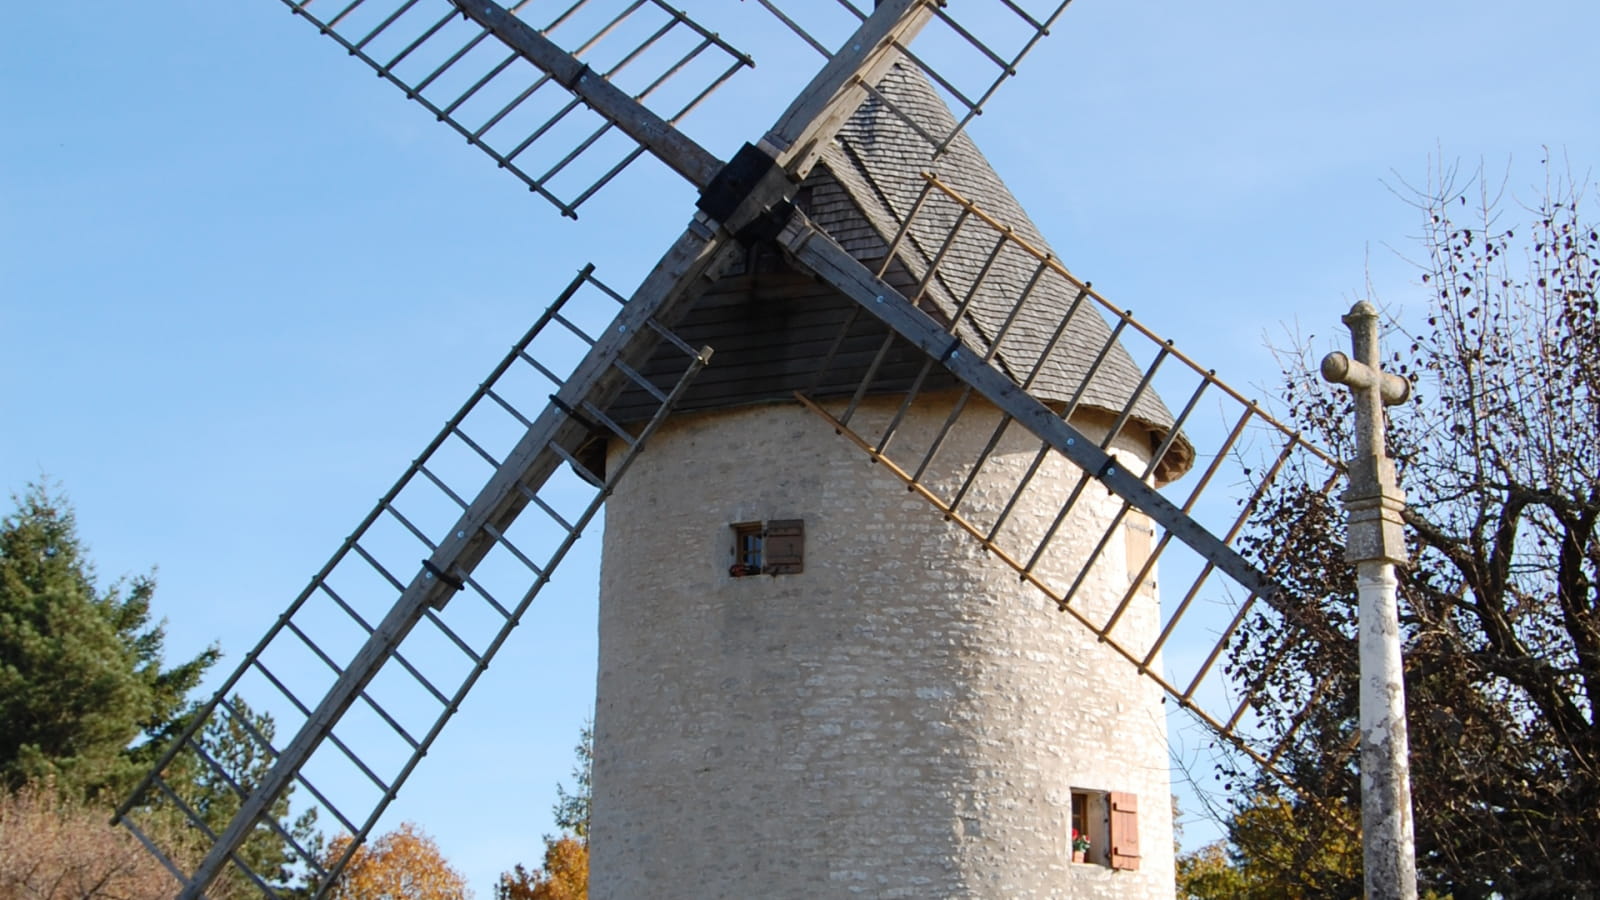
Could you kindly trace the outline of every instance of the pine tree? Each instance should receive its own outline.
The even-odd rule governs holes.
[[[183,721],[188,694],[219,655],[214,647],[169,669],[163,666],[164,627],[151,621],[150,607],[156,583],[150,574],[119,581],[101,592],[77,534],[75,517],[69,505],[41,483],[12,498],[17,509],[0,521],[0,787],[15,789],[28,782],[50,777],[61,789],[86,795],[121,794]]]
[[[0,522],[0,792],[56,793],[63,807],[84,811],[76,819],[104,824],[112,805],[121,799],[190,720],[196,707],[188,696],[219,654],[214,647],[170,669],[163,664],[164,627],[150,620],[155,581],[147,575],[120,582],[101,592],[79,537],[71,505],[44,485],[30,485],[24,495],[12,497],[17,509]],[[262,745],[274,737],[273,719],[234,696],[229,704],[233,714],[214,719],[196,737],[220,771],[183,756],[163,776],[173,791],[216,832],[226,825],[241,804],[236,789],[250,790],[272,764]],[[301,880],[288,841],[264,828],[256,830],[237,855],[283,894]],[[141,824],[162,834],[168,852],[182,859],[204,851],[201,834],[163,794],[145,796]],[[289,834],[309,853],[318,852],[312,811],[292,821]],[[231,868],[213,895],[243,897],[257,891]],[[271,809],[281,819],[290,811],[288,792]],[[103,839],[97,830],[76,835],[85,844]]]
[[[590,815],[592,791],[593,743],[593,722],[586,722],[580,732],[580,741],[574,748],[577,760],[572,771],[576,791],[569,793],[564,784],[557,784],[558,800],[552,811],[558,827],[586,842],[589,835]]]
[[[148,795],[150,819],[166,830],[186,833],[194,848],[177,848],[179,854],[193,849],[199,857],[210,847],[198,831],[187,824],[187,813],[200,817],[213,833],[220,833],[231,821],[243,803],[242,795],[256,790],[275,761],[265,748],[276,739],[276,723],[268,713],[256,711],[237,694],[226,701],[228,712],[211,717],[197,736],[206,757],[216,764],[215,768],[195,754],[180,754],[162,776],[187,810],[181,811],[162,794]],[[262,826],[253,830],[234,855],[281,896],[295,896],[303,881],[298,861],[321,853],[322,837],[316,830],[316,808],[307,809],[291,819],[292,786],[269,807],[269,817],[285,823],[288,838]],[[242,872],[229,866],[212,890],[244,897],[259,893]]]

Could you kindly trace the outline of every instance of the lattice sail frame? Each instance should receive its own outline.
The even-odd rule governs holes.
[[[1179,542],[1168,525],[1127,578],[1127,587],[1109,610],[1088,608],[1079,593],[1132,518],[1145,515],[1125,496],[1084,559],[1073,559],[1071,578],[1053,578],[1040,569],[1086,492],[1122,462],[1115,445],[1131,431],[1146,429],[1156,395],[1184,403],[1176,415],[1156,429],[1162,436],[1146,463],[1132,473],[1138,482],[1163,488],[1181,513],[1232,548],[1245,528],[1267,513],[1264,504],[1287,470],[1328,498],[1344,471],[1341,463],[1226,383],[1070,272],[1065,265],[930,173],[874,275],[882,279],[918,226],[932,219],[943,237],[936,247],[921,248],[929,261],[907,303],[925,309],[937,306],[931,295],[937,289],[959,305],[942,327],[952,337],[976,334],[984,361],[1003,357],[1010,380],[1026,392],[1040,376],[1078,317],[1102,315],[1114,323],[1086,371],[1072,374],[1071,398],[1048,404],[1062,422],[1094,407],[1103,417],[1108,398],[1094,384],[1120,347],[1143,365],[1135,390],[1118,402],[1096,445],[1109,459],[1103,471],[1079,468],[1048,527],[1031,533],[1011,517],[1026,496],[1060,492],[1062,484],[1039,476],[1058,449],[1004,413],[975,458],[953,458],[945,439],[962,420],[989,416],[969,383],[952,398],[923,392],[940,361],[929,355],[891,416],[854,424],[867,397],[884,395],[872,376],[904,344],[901,335],[889,333],[848,401],[826,402],[798,392],[795,398],[956,525],[1152,681],[1218,738],[1286,781],[1275,765],[1293,740],[1305,709],[1280,718],[1290,723],[1270,746],[1260,746],[1256,706],[1278,666],[1300,639],[1305,598],[1288,597],[1272,578],[1284,551],[1250,550],[1260,580],[1227,578],[1228,557]],[[975,509],[968,495],[998,447],[1016,439],[1030,444],[1033,459],[1008,496]],[[1158,566],[1187,582],[1175,604],[1165,589],[1157,638],[1142,644],[1120,624],[1151,586]],[[1013,347],[1010,330],[1039,298],[1071,296],[1071,304],[1044,348]],[[1216,665],[1242,639],[1246,622],[1252,622],[1249,640],[1269,646],[1269,663],[1246,684],[1237,684]],[[1013,299],[1003,320],[980,320],[972,299],[995,284],[995,271],[1030,271],[1025,281],[1005,288]],[[950,407],[939,432],[908,446],[900,427],[914,404],[926,409],[933,403]],[[983,246],[982,265],[955,264],[951,248],[964,241]],[[1196,470],[1163,486],[1174,468],[1192,461]],[[1220,482],[1230,502],[1219,503],[1206,490]],[[837,345],[858,325],[845,322]],[[1183,647],[1182,661],[1166,650]]]
[[[1015,75],[1018,64],[1049,32],[1071,1],[1019,2],[1015,0],[986,0],[981,4],[969,2],[958,4],[959,14],[952,13],[946,1],[931,7],[934,20],[918,38],[918,44],[928,48],[920,55],[898,40],[894,46],[902,58],[929,78],[958,113],[953,127],[934,133],[870,84],[865,86],[869,93],[925,138],[934,148],[935,155],[943,153],[1009,78]],[[808,46],[830,60],[834,54],[818,35],[838,30],[841,19],[853,27],[867,19],[872,4],[843,0],[792,4],[792,15],[773,0],[756,0]]]
[[[719,168],[717,159],[673,140],[689,116],[741,70],[755,67],[754,59],[702,23],[728,18],[727,0],[704,0],[686,5],[703,13],[698,19],[662,0],[523,0],[507,7],[477,0],[281,0],[288,8],[400,89],[568,217],[648,151],[702,189]],[[1063,12],[1071,0],[964,0],[957,15],[931,0],[894,4],[913,9],[916,27],[890,36],[889,47],[933,79],[963,114],[953,130],[927,138],[942,150],[974,118]],[[848,48],[874,7],[855,0],[809,0],[785,4],[758,0],[794,37],[832,63],[854,64],[851,56],[826,47]],[[910,52],[911,36],[926,29],[927,59]],[[857,88],[871,91],[871,79],[858,79]]]
[[[571,91],[570,77],[543,70],[518,51],[495,39],[495,28],[468,18],[455,0],[347,0],[342,4],[309,0],[282,0],[293,11],[388,80],[566,215],[575,218],[579,207],[648,149]],[[575,3],[544,18],[529,30],[550,42],[561,41],[572,58],[652,111],[669,127],[679,122],[752,59],[662,0],[636,0],[625,5]],[[509,16],[551,6],[524,0],[502,11]]]
[[[839,247],[792,205],[797,186],[845,118],[870,95],[888,67],[904,61],[922,68],[965,111],[940,135],[917,127],[934,157],[944,150],[1068,4],[984,0],[1023,30],[1006,53],[977,39],[976,18],[954,19],[934,0],[884,0],[869,13],[852,0],[835,0],[857,23],[764,137],[726,165],[675,125],[749,59],[660,0],[596,2],[600,26],[577,27],[590,0],[577,0],[540,29],[491,0],[352,0],[320,22],[308,10],[311,0],[283,0],[568,214],[647,151],[702,191],[701,213],[608,325],[603,314],[580,324],[573,297],[597,293],[613,310],[622,297],[584,271],[343,545],[117,814],[160,854],[142,821],[165,805],[177,807],[214,845],[193,871],[168,860],[186,898],[199,897],[229,864],[273,896],[272,872],[256,872],[238,851],[249,835],[264,829],[284,840],[325,893],[626,467],[593,478],[578,456],[595,435],[616,436],[637,452],[709,356],[673,336],[672,322],[753,239],[774,238],[797,267],[829,283],[890,329],[883,348],[905,341],[952,374],[1004,413],[1000,433],[1013,423],[1084,470],[1062,516],[1095,478],[1128,503],[1167,529],[1135,585],[1176,538],[1203,559],[1203,569],[1154,648],[1116,647],[1219,733],[1268,765],[1275,756],[1252,751],[1242,731],[1254,687],[1226,721],[1201,710],[1207,675],[1258,600],[1279,597],[1271,579],[1229,546],[1249,509],[1219,539],[1191,516],[1217,470],[1211,466],[1188,502],[1174,503],[1147,483],[1154,471],[1130,472],[1066,420],[1071,417],[1026,393],[1035,373],[995,359],[1033,287],[1021,291],[1010,315],[995,321],[961,309],[943,323],[920,308],[931,285],[959,297],[962,275],[932,255],[919,288],[909,299]],[[1159,655],[1215,570],[1224,572],[1247,592],[1211,653],[1187,686],[1156,671]],[[894,243],[905,241],[916,217],[946,209],[950,243],[970,221],[994,232],[995,252],[1036,256],[1034,279],[1065,279],[1082,300],[1102,297],[932,178]],[[986,524],[966,514],[959,495],[943,498],[902,467],[912,486],[1108,642],[1116,642],[1117,615],[1100,623],[1072,604],[1073,586],[1050,586],[1005,546],[1004,517]],[[968,91],[906,48],[933,21],[999,71]],[[286,807],[296,785],[357,838],[326,867],[317,847],[297,845]],[[1252,420],[1279,427],[1206,372],[1155,460],[1192,440],[1192,413],[1207,390],[1242,406],[1244,412],[1214,458],[1229,457]],[[169,783],[168,774],[209,768],[228,789],[237,809],[220,833]],[[244,732],[269,769],[237,772],[204,751],[203,735],[213,726]],[[660,406],[637,435],[609,420],[603,409],[627,381],[652,390]],[[637,370],[662,340],[682,351],[683,368],[665,391]],[[280,700],[259,707],[297,730],[280,746],[234,698],[249,689]],[[1289,435],[1272,471],[1293,455],[1332,467],[1333,461]],[[552,82],[553,111],[509,127]],[[578,347],[546,353],[531,349],[544,335],[577,335]],[[793,17],[762,1],[810,47],[825,47]],[[521,155],[546,140],[552,165],[536,172]],[[1138,393],[1156,384],[1161,361],[1182,355],[1162,344]],[[544,386],[516,401],[505,378],[542,379]],[[674,36],[689,44],[654,67],[642,64]],[[892,428],[876,440],[853,435],[886,465]],[[457,668],[432,678],[417,660],[447,659],[458,656]],[[686,74],[709,53],[730,62],[697,79]],[[1150,334],[1119,310],[1113,335]],[[847,431],[858,401],[833,414],[802,398]],[[666,16],[631,42],[620,38],[648,15]],[[325,785],[366,785],[367,796],[336,797]],[[479,118],[466,117],[471,102],[498,94]],[[404,718],[420,700],[434,708],[417,723]],[[1134,417],[1137,393],[1110,433]],[[354,746],[355,734],[380,736],[375,746]],[[615,137],[615,155],[588,157]],[[557,175],[589,173],[558,190]],[[1250,510],[1271,479],[1257,480]],[[556,133],[585,118],[566,140]]]
[[[155,840],[163,807],[174,808],[211,842],[222,841],[177,776],[205,770],[232,790],[236,804],[249,802],[265,780],[261,771],[237,771],[205,747],[204,732],[229,728],[261,759],[277,761],[287,749],[261,730],[240,696],[299,738],[327,719],[319,745],[309,748],[246,831],[267,831],[289,844],[294,858],[273,864],[302,868],[328,889],[603,504],[605,498],[712,353],[691,347],[648,315],[635,325],[678,352],[682,361],[675,383],[666,392],[638,373],[618,351],[617,312],[627,299],[598,280],[588,265],[564,290],[415,460],[252,650],[121,809],[118,817],[188,885],[193,881]],[[285,799],[298,788],[354,840],[329,864],[319,847],[296,839]],[[636,384],[656,398],[656,411],[642,427],[624,427],[610,420],[589,396],[592,385],[610,380]],[[585,443],[601,436],[623,442],[627,451],[601,478],[577,461]],[[478,560],[447,570],[432,563],[448,535],[464,541],[471,527],[479,540]],[[543,478],[513,478],[503,487],[510,510],[484,515],[483,490],[520,458],[523,471],[542,471]],[[232,851],[233,865],[268,896],[278,895],[272,877]],[[364,680],[350,680],[376,648],[384,654]],[[318,701],[342,693],[342,710]]]

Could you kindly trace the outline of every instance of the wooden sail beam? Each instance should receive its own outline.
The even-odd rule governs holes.
[[[529,502],[519,485],[537,490],[562,461],[560,456],[544,452],[546,447],[570,444],[584,436],[586,426],[560,408],[573,409],[587,402],[602,407],[621,390],[624,378],[614,362],[637,365],[657,343],[647,322],[669,323],[680,309],[699,295],[721,269],[736,256],[737,246],[704,228],[691,228],[677,241],[614,321],[510,454],[363,645],[260,782],[247,797],[180,893],[179,900],[199,900],[269,809],[293,783],[297,774],[431,606],[441,607],[493,545],[495,539]]]
[[[804,176],[822,147],[865,99],[870,85],[903,55],[901,49],[934,17],[935,0],[888,0],[879,5],[780,116],[758,145],[796,180]],[[546,73],[700,189],[705,190],[724,165],[717,157],[493,0],[449,0],[462,13],[491,32],[508,47]]]
[[[481,25],[529,62],[549,74],[556,81],[698,188],[705,189],[723,163],[713,154],[509,11],[491,0],[449,0],[465,16]]]

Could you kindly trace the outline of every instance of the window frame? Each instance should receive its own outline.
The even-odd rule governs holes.
[[[1109,868],[1110,862],[1109,846],[1111,842],[1108,791],[1073,787],[1071,791],[1071,806],[1067,839],[1070,861],[1072,850],[1072,833],[1076,831],[1086,835],[1091,843],[1084,862],[1077,865],[1096,865]]]
[[[733,561],[729,569],[729,576],[734,577],[748,577],[763,574],[766,523],[759,521],[736,522],[730,525],[733,535],[732,553]]]
[[[733,539],[730,548],[731,563],[728,570],[729,577],[741,578],[764,574],[773,576],[799,574],[804,570],[805,527],[802,518],[736,522],[729,525]]]

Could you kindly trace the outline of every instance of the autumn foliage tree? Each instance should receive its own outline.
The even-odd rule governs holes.
[[[519,864],[510,872],[502,875],[496,890],[496,900],[587,900],[589,862],[587,842],[569,835],[563,835],[558,838],[547,838],[542,869],[530,872]]]
[[[1600,896],[1600,495],[1600,230],[1584,213],[1589,188],[1550,176],[1539,202],[1514,214],[1478,173],[1464,189],[1448,173],[1416,199],[1423,222],[1419,268],[1429,305],[1398,338],[1387,367],[1413,380],[1413,400],[1391,411],[1390,445],[1406,493],[1410,564],[1399,575],[1418,866],[1423,887],[1458,899]],[[1342,559],[1343,513],[1307,476],[1279,491],[1255,527],[1252,546],[1260,558],[1285,552],[1280,578],[1303,606],[1292,615],[1304,635],[1279,662],[1272,641],[1244,639],[1233,674],[1243,682],[1266,679],[1264,728],[1287,743],[1278,764],[1323,808],[1357,810],[1360,793],[1354,758],[1358,703],[1353,572]],[[1316,864],[1345,830],[1314,805],[1259,772],[1234,772],[1252,791],[1233,817],[1230,853],[1239,869],[1269,870],[1290,887],[1276,896],[1360,896],[1360,865]],[[1288,371],[1289,415],[1314,439],[1351,455],[1349,394],[1323,385],[1306,359]],[[1250,830],[1264,808],[1286,815],[1279,828]],[[1305,879],[1341,874],[1345,879],[1315,886]],[[1272,634],[1275,624],[1263,618],[1254,634]]]
[[[464,876],[448,863],[433,838],[412,823],[408,822],[355,849],[328,894],[329,900],[467,900],[471,895]],[[349,851],[352,839],[349,835],[341,835],[329,842],[322,859],[324,869],[332,869]]]

